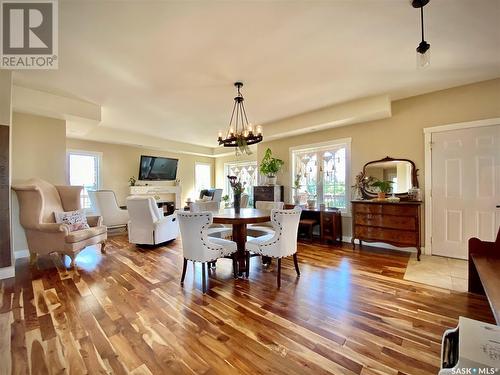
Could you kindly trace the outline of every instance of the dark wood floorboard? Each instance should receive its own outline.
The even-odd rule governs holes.
[[[314,244],[300,244],[298,254],[301,276],[297,279],[292,257],[282,262],[282,288],[276,289],[275,267],[262,268],[260,258],[253,258],[249,280],[233,280],[231,259],[219,259],[216,270],[210,270],[209,293],[201,294],[201,266],[188,264],[184,287],[179,286],[182,267],[182,242],[176,241],[162,247],[144,249],[129,244],[125,235],[110,237],[105,256],[94,248],[88,248],[77,257],[78,272],[66,270],[59,257],[51,256],[39,259],[37,267],[30,267],[26,258],[16,262],[16,278],[2,281],[0,292],[0,374],[298,374],[416,374],[436,374],[439,366],[441,336],[444,330],[455,326],[460,315],[490,322],[494,322],[487,301],[481,296],[451,291],[402,280],[409,257],[408,253],[371,248],[353,251],[349,246],[330,246]]]

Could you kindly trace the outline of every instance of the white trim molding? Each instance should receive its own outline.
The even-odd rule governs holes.
[[[307,144],[295,146],[289,148],[289,163],[291,167],[289,170],[289,186],[293,186],[295,177],[294,172],[296,167],[295,165],[296,161],[294,155],[295,152],[306,152],[311,151],[318,152],[324,150],[326,150],[340,146],[345,146],[346,151],[345,160],[345,182],[346,206],[345,210],[341,210],[343,216],[350,216],[351,182],[351,146],[352,140],[351,136],[346,138],[342,138],[311,144]],[[289,202],[293,202],[293,189],[289,189],[289,193],[288,196]]]
[[[465,122],[455,123],[432,127],[423,128],[424,136],[425,172],[424,170],[425,186],[425,247],[423,253],[427,255],[432,255],[432,134],[442,132],[472,128],[499,125],[500,123],[500,117],[487,119]]]

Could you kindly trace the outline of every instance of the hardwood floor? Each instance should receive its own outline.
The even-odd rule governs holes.
[[[104,373],[127,374],[252,374],[261,373],[284,374],[436,374],[439,366],[441,334],[447,328],[456,326],[459,315],[494,322],[486,300],[481,296],[453,292],[402,280],[409,255],[401,252],[367,249],[352,251],[349,244],[342,248],[307,244],[299,245],[300,278],[296,277],[292,257],[282,262],[282,290],[277,290],[274,270],[261,269],[260,258],[253,258],[249,280],[233,280],[231,260],[219,260],[216,270],[210,271],[209,291],[205,296],[201,294],[200,265],[194,270],[189,262],[184,287],[179,286],[182,263],[180,240],[157,249],[142,249],[128,244],[125,236],[114,236],[109,240],[105,256],[93,248],[86,249],[77,259],[80,273],[66,272],[58,256],[39,259],[38,268],[30,268],[27,259],[17,260],[16,279],[4,280],[1,287],[0,330],[0,374],[97,374]]]

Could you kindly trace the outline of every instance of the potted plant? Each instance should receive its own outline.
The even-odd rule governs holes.
[[[381,200],[386,198],[386,194],[390,193],[390,192],[392,188],[393,181],[380,180],[376,179],[371,183],[372,188],[373,187],[378,188],[379,192],[377,193],[378,199],[382,199]]]
[[[130,186],[135,186],[136,182],[136,179],[133,175],[130,179],[129,177],[129,182]]]
[[[227,194],[223,196],[222,199],[224,203],[224,207],[227,208],[229,207],[229,194],[228,196]]]
[[[300,181],[302,176],[301,175],[299,172],[298,174],[296,174],[294,182],[294,186],[291,188],[296,191],[293,197],[295,206],[300,204],[300,196],[299,191],[301,187]]]
[[[242,183],[236,176],[229,176],[228,174],[227,178],[229,179],[232,190],[233,188],[234,205],[235,213],[238,214],[240,213],[241,203],[241,194],[244,192],[245,188],[245,182]]]
[[[260,164],[260,172],[267,177],[267,185],[276,185],[276,174],[280,171],[284,164],[283,160],[272,157],[272,152],[270,148],[267,149],[264,156]]]
[[[309,194],[307,201],[308,208],[310,209],[314,209],[316,206],[316,195],[312,194]]]

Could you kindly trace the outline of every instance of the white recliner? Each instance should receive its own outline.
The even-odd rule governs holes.
[[[89,191],[89,195],[93,209],[95,210],[98,215],[102,216],[104,225],[108,228],[115,228],[127,226],[129,219],[129,215],[127,209],[121,209],[119,206],[114,192],[110,190],[100,190],[96,191]]]
[[[183,285],[187,266],[187,261],[202,262],[202,285],[203,293],[206,293],[206,278],[205,267],[207,263],[215,262],[217,259],[231,256],[233,263],[233,269],[234,277],[237,278],[237,267],[236,258],[237,244],[233,241],[210,237],[208,235],[208,230],[213,221],[213,217],[211,212],[203,212],[195,213],[178,211],[177,215],[181,236],[184,261],[181,279],[181,285]]]
[[[271,221],[274,228],[274,233],[259,237],[251,240],[246,243],[247,257],[247,263],[249,260],[249,254],[252,252],[260,255],[278,259],[278,269],[277,280],[278,288],[281,288],[281,258],[289,256],[293,256],[296,273],[300,276],[297,257],[297,240],[298,228],[301,212],[299,209],[287,210],[279,210],[273,209],[271,212]]]
[[[173,240],[178,237],[179,232],[179,228],[175,213],[164,217],[162,212],[157,206],[155,199],[151,197],[129,197],[127,200],[127,206],[130,217],[128,224],[128,235],[130,243],[142,245],[155,245]]]

